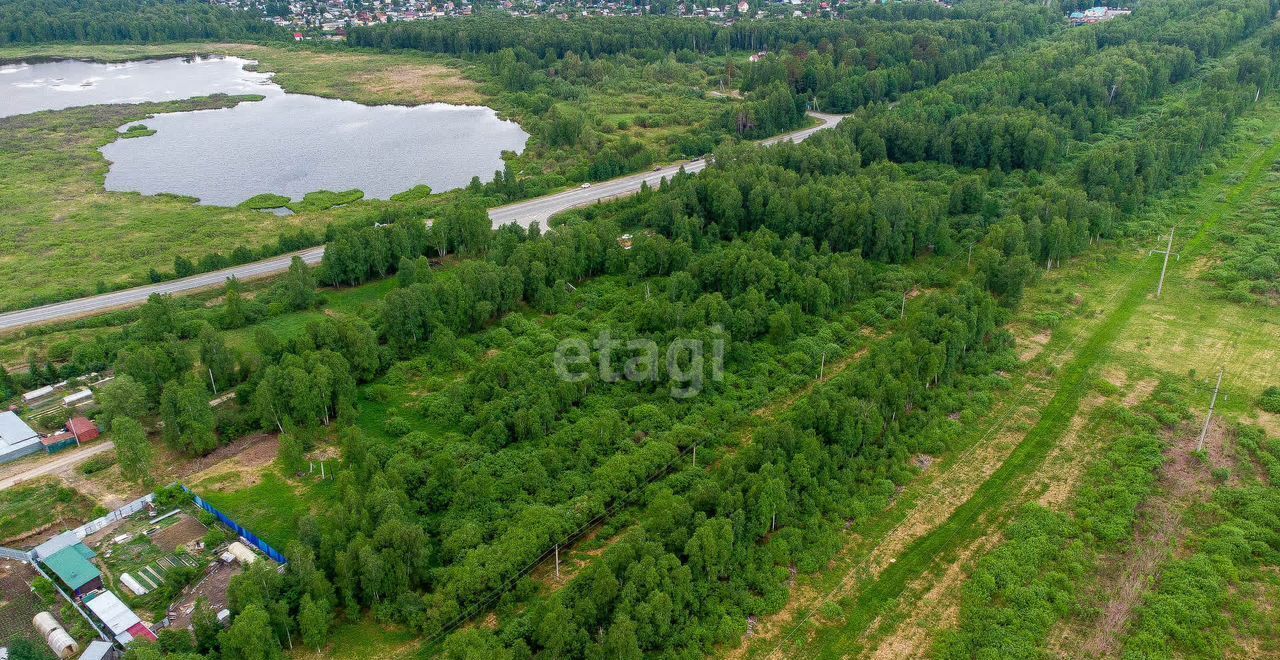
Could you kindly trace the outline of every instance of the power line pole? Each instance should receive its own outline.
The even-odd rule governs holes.
[[[559,548],[558,543],[555,547],[555,571],[556,579],[559,580],[560,578],[560,571]]]
[[[1198,440],[1196,451],[1199,452],[1203,451],[1205,441],[1210,425],[1223,376],[1223,367],[1220,367],[1216,386],[1211,400],[1211,404],[1206,418],[1204,426]]]
[[[1162,293],[1163,284],[1167,270],[1167,266],[1169,257],[1172,252],[1172,245],[1175,227],[1171,227],[1167,247],[1165,251],[1153,250],[1149,251],[1149,256],[1152,254],[1163,254],[1164,256],[1161,274],[1157,290],[1156,297],[1159,298]],[[1180,255],[1175,255],[1175,258],[1180,259]]]

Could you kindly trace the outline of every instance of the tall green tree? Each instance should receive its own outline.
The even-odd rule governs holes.
[[[160,404],[160,414],[164,424],[163,437],[172,448],[190,456],[203,456],[217,447],[216,418],[210,405],[208,391],[197,381],[178,381],[174,380],[165,385]]]
[[[134,418],[116,416],[111,425],[111,437],[115,445],[116,456],[122,475],[126,480],[141,485],[147,485],[152,482],[151,475],[153,463],[153,450],[142,425]]]
[[[236,383],[236,357],[223,338],[222,334],[207,325],[201,332],[199,338],[199,352],[201,364],[212,385],[220,392]]]
[[[289,310],[298,311],[309,309],[315,306],[318,297],[316,291],[316,280],[311,268],[300,257],[295,255],[291,260],[288,271],[275,287],[275,298]]]
[[[316,653],[320,653],[327,639],[332,619],[332,611],[327,600],[317,600],[312,598],[310,594],[304,594],[301,599],[298,618],[301,632],[305,644],[316,649]]]
[[[147,392],[143,385],[127,374],[120,374],[111,381],[97,390],[94,397],[99,407],[95,418],[103,428],[110,428],[117,417],[140,418],[148,412]]]
[[[240,285],[235,276],[227,279],[224,292],[224,302],[222,312],[222,327],[229,329],[234,329],[242,327],[247,323],[247,316],[240,291]]]
[[[219,635],[219,642],[222,660],[276,660],[282,657],[281,648],[273,632],[269,616],[264,606],[260,604],[254,604],[245,608],[234,620],[231,626]]]

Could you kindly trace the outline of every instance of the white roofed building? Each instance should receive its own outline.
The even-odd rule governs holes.
[[[135,639],[145,639],[155,641],[156,637],[140,618],[111,591],[103,591],[86,598],[84,603],[94,615],[111,633],[120,643],[126,645]]]
[[[8,462],[35,452],[41,450],[40,435],[30,427],[12,411],[0,412],[0,463]]]

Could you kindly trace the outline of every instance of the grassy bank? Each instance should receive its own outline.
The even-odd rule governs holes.
[[[139,45],[79,45],[65,44],[0,48],[0,63],[41,58],[67,58],[107,62],[118,62],[149,58],[180,57],[196,55],[221,55],[234,56],[257,61],[256,70],[273,73],[275,81],[289,92],[355,101],[367,105],[397,104],[410,105],[437,102],[470,105],[485,105],[492,101],[462,70],[463,63],[443,57],[339,51],[306,45],[279,45],[227,43],[176,43]]]

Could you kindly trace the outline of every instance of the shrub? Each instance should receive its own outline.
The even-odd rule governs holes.
[[[1280,387],[1270,386],[1264,391],[1258,403],[1258,407],[1267,412],[1274,414],[1280,414]]]
[[[111,467],[117,463],[114,454],[99,454],[83,462],[77,466],[77,470],[82,474],[87,476],[98,473]]]
[[[384,431],[389,435],[397,437],[402,436],[410,432],[410,427],[407,421],[401,417],[395,416],[387,418],[384,422]]]

